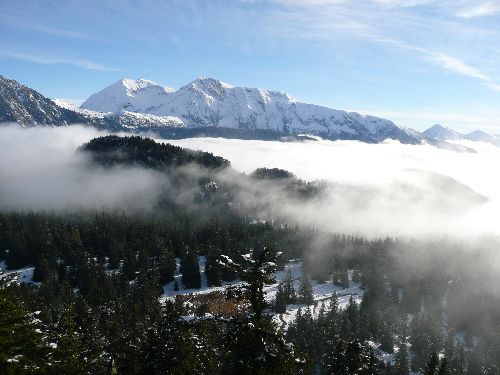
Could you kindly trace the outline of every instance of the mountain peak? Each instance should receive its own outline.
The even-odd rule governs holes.
[[[465,135],[465,138],[472,141],[477,141],[491,143],[495,144],[499,144],[500,142],[495,136],[480,130],[475,130]]]
[[[195,79],[191,84],[210,85],[214,85],[221,86],[225,88],[232,88],[233,86],[229,84],[219,80],[209,77],[200,76]]]
[[[158,102],[158,96],[172,93],[174,90],[168,87],[162,86],[152,81],[144,79],[138,79],[122,78],[104,89],[92,95],[82,104],[81,108],[102,112],[117,112],[124,110],[135,112],[139,109],[138,105],[149,102],[153,103]]]
[[[128,95],[132,95],[138,91],[147,89],[151,87],[157,88],[161,88],[167,92],[173,92],[174,90],[168,87],[159,85],[159,84],[153,81],[145,79],[137,79],[123,78],[108,87],[113,87],[118,89],[123,88],[126,90]]]
[[[462,139],[464,135],[454,130],[439,124],[436,124],[431,127],[422,133],[426,136],[432,138],[443,140],[455,140]]]
[[[185,90],[185,89],[198,91],[202,91],[208,94],[215,94],[219,95],[226,89],[234,88],[233,86],[219,80],[213,78],[200,76],[185,86],[184,86],[179,90]]]

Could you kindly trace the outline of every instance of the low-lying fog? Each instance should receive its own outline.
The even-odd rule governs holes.
[[[334,183],[328,194],[319,202],[304,204],[277,199],[279,212],[284,212],[300,222],[326,230],[347,233],[358,233],[369,236],[443,234],[458,236],[500,232],[500,180],[497,170],[500,163],[500,148],[487,144],[469,142],[463,145],[476,149],[477,153],[459,153],[430,146],[403,145],[395,142],[374,145],[351,141],[329,141],[281,142],[196,138],[168,142],[181,146],[211,152],[229,159],[236,170],[248,173],[259,167],[277,167],[291,171],[300,178],[309,181],[321,179]],[[94,137],[105,134],[89,128],[79,127],[22,129],[10,126],[0,128],[0,209],[65,209],[134,206],[148,207],[154,203],[165,184],[164,177],[158,173],[137,168],[123,168],[112,172],[89,166],[84,156],[75,152],[78,146]],[[280,195],[279,191],[271,190],[249,193],[249,198],[267,193]]]
[[[450,151],[427,145],[405,145],[390,140],[382,144],[369,144],[353,141],[333,141],[280,142],[195,138],[170,142],[179,146],[211,152],[229,159],[235,169],[248,173],[259,167],[277,167],[291,171],[301,178],[309,181],[321,179],[340,184],[323,202],[313,205],[288,207],[289,211],[299,220],[327,229],[350,233],[359,233],[370,236],[396,235],[445,234],[456,236],[490,233],[498,233],[500,229],[500,176],[497,171],[500,164],[500,148],[486,143],[466,142],[461,144],[477,151],[476,153]]]

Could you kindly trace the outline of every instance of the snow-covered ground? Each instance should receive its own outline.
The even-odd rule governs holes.
[[[226,285],[234,284],[238,282],[228,283],[223,283],[223,285],[219,287],[212,286],[208,286],[207,282],[207,278],[205,272],[205,268],[206,260],[205,256],[199,256],[199,264],[201,280],[201,287],[198,289],[186,289],[182,281],[182,276],[179,271],[180,267],[180,259],[176,257],[176,264],[177,268],[174,277],[175,280],[164,285],[163,288],[163,298],[167,298],[174,297],[178,295],[200,294],[207,293],[224,290]],[[180,290],[176,291],[174,290],[174,286],[176,282]]]
[[[357,302],[361,302],[363,291],[360,287],[360,284],[350,280],[349,288],[343,288],[335,285],[330,281],[320,284],[312,279],[313,295],[315,304],[309,306],[301,304],[295,304],[287,305],[287,310],[285,314],[276,315],[274,319],[282,329],[287,329],[288,325],[295,320],[298,310],[310,309],[312,315],[317,316],[323,304],[326,312],[330,307],[330,299],[335,292],[338,298],[339,308],[343,309],[347,306],[351,297]],[[216,291],[224,291],[227,285],[234,285],[240,282],[223,283],[221,287],[208,286],[205,271],[205,266],[206,260],[204,256],[199,256],[199,262],[201,281],[201,288],[197,289],[186,289],[182,282],[182,276],[179,271],[180,264],[180,260],[176,258],[177,268],[175,275],[175,281],[165,284],[163,287],[164,294],[162,298],[171,298],[177,295],[193,295],[210,293]],[[285,265],[284,270],[276,272],[276,283],[265,286],[266,298],[269,302],[274,302],[279,284],[284,281],[289,271],[294,282],[294,286],[295,290],[299,290],[300,280],[302,273],[302,262],[289,262]],[[175,291],[174,287],[176,281],[180,290]]]
[[[32,280],[34,269],[34,267],[25,267],[20,269],[14,270],[7,270],[7,267],[4,260],[0,263],[0,279],[9,275],[13,274],[17,274],[17,282],[21,283],[29,283],[40,284],[38,283],[37,283]]]
[[[279,314],[274,317],[275,321],[280,325],[282,329],[286,329],[290,323],[294,321],[299,310],[305,311],[305,309],[310,309],[312,316],[317,317],[322,304],[327,312],[330,308],[330,300],[335,292],[338,298],[339,308],[343,309],[348,305],[351,295],[357,303],[361,302],[363,291],[360,287],[360,283],[356,283],[351,280],[349,282],[349,288],[343,288],[335,285],[330,281],[320,284],[313,280],[311,282],[313,289],[313,296],[315,304],[310,306],[299,304],[287,305],[287,309],[285,314]],[[290,262],[285,265],[285,270],[276,272],[276,283],[265,288],[268,301],[275,301],[278,286],[286,277],[287,273],[290,272],[293,280],[295,291],[299,290],[300,279],[302,274],[302,262]]]

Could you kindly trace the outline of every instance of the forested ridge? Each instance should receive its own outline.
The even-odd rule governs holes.
[[[414,240],[398,238],[368,239],[358,236],[323,232],[314,228],[256,216],[258,211],[243,211],[238,202],[238,184],[279,184],[297,199],[315,199],[321,195],[322,183],[307,183],[280,169],[260,169],[233,184],[219,177],[219,172],[232,173],[229,161],[214,155],[156,143],[146,138],[109,136],[95,139],[79,148],[101,167],[136,166],[153,169],[173,178],[178,189],[190,192],[189,199],[165,193],[153,210],[147,212],[83,210],[76,212],[0,212],[0,259],[8,269],[34,267],[32,283],[16,283],[14,274],[3,274],[0,290],[0,373],[82,374],[410,374],[498,374],[500,363],[500,299],[491,283],[496,279],[496,269],[488,263],[499,242],[492,238],[477,246],[443,239]],[[163,286],[174,281],[176,272],[180,272],[183,286],[196,289],[201,287],[199,257],[206,259],[204,274],[209,287],[233,283],[222,291],[218,309],[210,301],[216,294],[186,300],[186,296],[165,297]],[[360,283],[363,292],[359,303],[352,296],[347,306],[340,306],[337,294],[323,301],[315,300],[311,283],[331,283],[346,289],[353,283]],[[267,300],[264,286],[275,283],[275,270],[283,270],[292,259],[302,263],[300,280],[280,280],[275,300]],[[293,322],[285,330],[273,316],[286,313],[288,305],[303,305]]]

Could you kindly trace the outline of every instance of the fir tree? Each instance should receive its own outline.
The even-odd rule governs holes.
[[[433,351],[427,362],[422,372],[423,374],[424,375],[436,375],[438,370],[439,360],[437,354]]]
[[[165,284],[174,280],[174,274],[176,270],[176,263],[175,258],[173,252],[166,248],[161,248],[158,260],[158,266],[161,285]]]
[[[283,289],[282,284],[279,284],[277,289],[275,302],[275,306],[274,308],[276,313],[281,314],[285,313],[286,311],[286,303],[287,297]]]
[[[187,248],[185,254],[181,260],[180,271],[182,275],[182,281],[185,288],[188,289],[194,288],[199,289],[201,286],[201,279],[198,258],[195,252]]]
[[[440,362],[439,369],[438,367],[437,375],[450,375],[447,358],[445,356]]]
[[[48,360],[46,357],[47,352],[43,342],[43,335],[39,328],[35,322],[35,316],[29,313],[26,308],[19,300],[14,290],[15,286],[8,286],[13,282],[12,277],[8,277],[0,272],[0,368],[8,374],[13,374],[27,372],[34,372],[44,367]]]
[[[396,353],[394,366],[392,370],[395,375],[409,375],[408,359],[408,355],[406,345],[402,344],[401,344],[397,353]]]
[[[312,286],[311,281],[308,274],[305,269],[304,267],[302,270],[302,276],[300,281],[298,302],[303,303],[301,304],[311,305],[314,303],[313,290]]]

